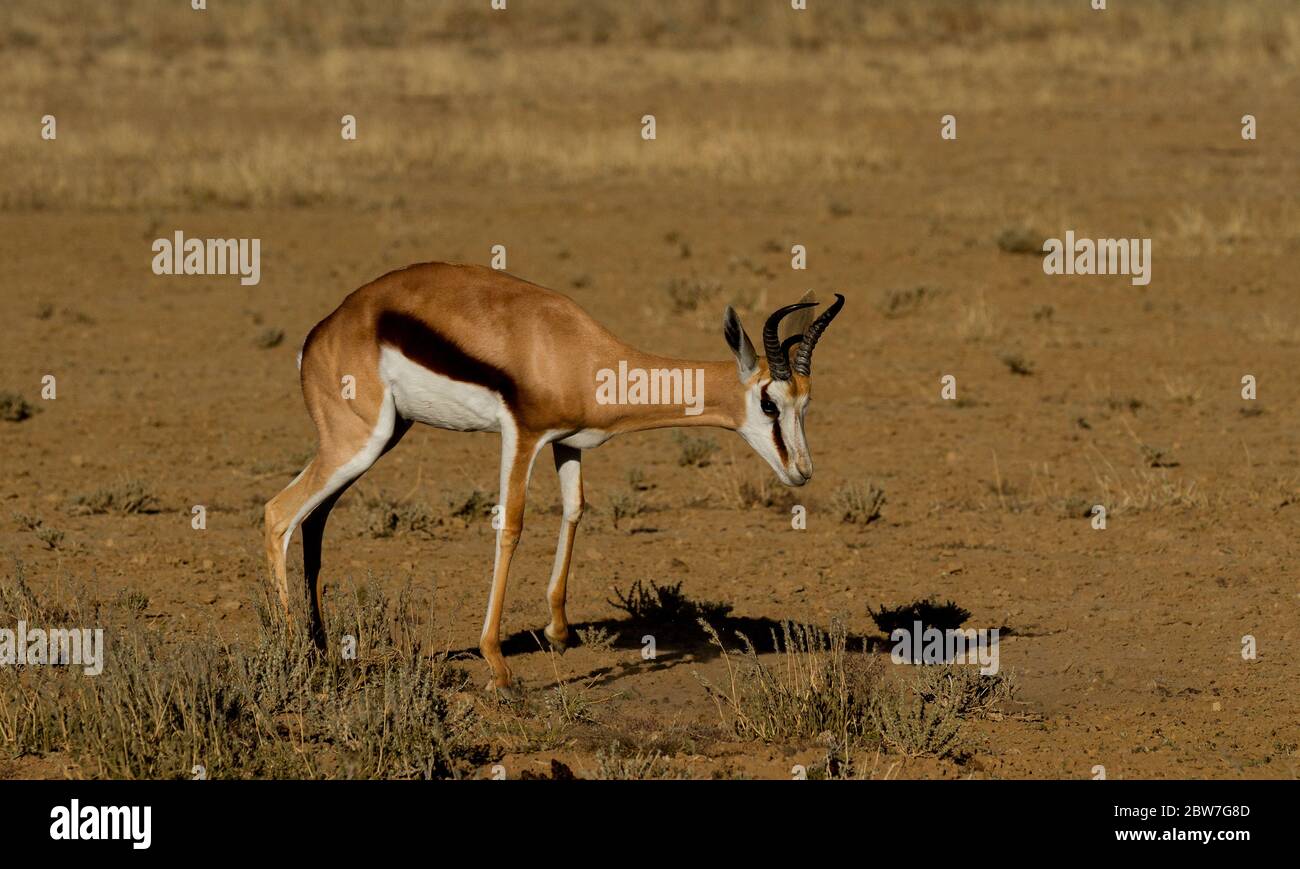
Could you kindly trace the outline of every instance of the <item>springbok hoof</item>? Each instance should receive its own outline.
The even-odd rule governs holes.
[[[498,685],[494,679],[488,683],[486,690],[489,697],[505,704],[514,704],[521,700],[522,695],[517,682],[513,679],[506,685]]]
[[[567,634],[563,637],[558,638],[552,635],[549,625],[543,632],[545,637],[553,650],[562,656],[569,646],[569,637]]]

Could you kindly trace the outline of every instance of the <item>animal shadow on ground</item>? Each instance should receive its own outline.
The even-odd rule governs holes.
[[[580,678],[599,678],[608,684],[632,673],[668,669],[685,662],[700,663],[716,659],[721,653],[700,623],[711,625],[729,648],[740,646],[740,634],[750,639],[759,653],[776,652],[784,624],[771,618],[732,615],[730,603],[692,600],[681,592],[681,583],[660,586],[652,581],[647,586],[638,579],[626,593],[616,590],[610,604],[626,613],[626,617],[597,620],[570,625],[570,648],[599,642],[604,649],[642,652],[653,646],[654,658],[599,667]],[[970,617],[970,612],[951,601],[940,604],[931,598],[900,606],[867,611],[885,636],[849,633],[848,648],[872,653],[889,651],[892,644],[887,637],[896,628],[913,629],[915,622],[942,630],[959,627]],[[540,629],[524,629],[503,639],[502,650],[508,657],[551,649]],[[477,649],[462,649],[453,655],[477,656]]]

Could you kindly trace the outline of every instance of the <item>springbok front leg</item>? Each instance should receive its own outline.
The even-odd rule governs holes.
[[[527,487],[532,465],[541,444],[539,437],[519,432],[509,424],[502,426],[502,452],[500,481],[500,527],[497,531],[493,577],[487,610],[480,640],[480,651],[494,673],[492,685],[500,693],[510,689],[511,673],[501,652],[500,625],[510,564],[522,532]]]
[[[582,451],[576,448],[565,446],[557,442],[553,446],[554,460],[560,482],[563,515],[553,568],[547,592],[551,613],[551,620],[544,630],[544,635],[556,650],[562,652],[567,649],[570,639],[565,609],[567,582],[576,530],[584,509],[584,501],[581,474]]]

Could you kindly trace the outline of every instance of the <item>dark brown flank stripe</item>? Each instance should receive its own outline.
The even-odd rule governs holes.
[[[773,420],[773,436],[775,445],[783,467],[787,463],[788,457],[787,450],[780,429],[780,421],[779,416]],[[765,384],[761,391],[762,400],[768,400],[767,386]]]
[[[456,381],[475,384],[496,392],[512,410],[517,406],[517,390],[515,382],[502,370],[467,354],[453,342],[418,319],[399,312],[385,311],[378,316],[377,337],[380,343],[392,346],[407,358],[436,373]]]

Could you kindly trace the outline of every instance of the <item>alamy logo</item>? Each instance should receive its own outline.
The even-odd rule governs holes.
[[[81,806],[79,800],[72,799],[69,806],[56,806],[51,809],[50,837],[54,840],[130,840],[134,849],[141,850],[148,849],[151,844],[151,806]]]
[[[82,666],[85,675],[96,676],[102,672],[104,646],[103,629],[54,629],[28,628],[25,621],[19,619],[16,629],[0,628],[0,666],[27,665],[67,665]]]
[[[154,241],[151,248],[155,254],[151,268],[156,275],[221,275],[238,274],[242,285],[257,285],[260,280],[260,239],[185,238],[181,230],[177,230],[172,239],[159,238]]]
[[[619,360],[618,370],[603,368],[596,372],[596,400],[598,404],[672,404],[685,406],[684,414],[692,417],[702,413],[704,402],[704,369],[653,369],[629,368],[626,360]]]
[[[1149,284],[1151,279],[1151,239],[1076,239],[1074,231],[1066,231],[1064,240],[1053,238],[1046,240],[1043,245],[1044,256],[1043,269],[1047,275],[1132,275],[1131,285],[1142,286]]]
[[[982,675],[995,675],[999,670],[999,629],[951,629],[943,630],[933,627],[926,628],[919,620],[914,622],[913,629],[895,628],[889,638],[896,644],[891,652],[891,660],[897,664],[909,664],[979,663]]]

